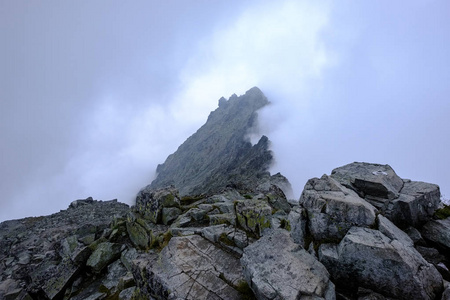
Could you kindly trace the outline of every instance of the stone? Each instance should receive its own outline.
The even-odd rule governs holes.
[[[318,299],[335,299],[334,285],[329,279],[329,274],[325,267],[317,260],[299,245],[295,244],[287,231],[279,229],[268,230],[262,238],[245,248],[241,261],[245,278],[258,299],[301,299],[305,298]]]
[[[66,259],[55,267],[44,271],[51,276],[42,276],[41,280],[43,281],[42,289],[47,297],[50,299],[58,299],[64,294],[65,290],[78,274],[80,270],[80,267],[73,264],[73,263],[70,259]]]
[[[432,220],[428,222],[422,227],[420,231],[422,235],[425,239],[434,243],[443,248],[448,253],[450,253],[450,217],[443,220]]]
[[[257,236],[261,236],[262,232],[265,228],[270,228],[272,212],[272,208],[268,204],[263,201],[257,200],[240,200],[236,202],[235,207],[238,224],[245,230],[251,232]]]
[[[248,238],[244,231],[238,229],[232,226],[221,224],[223,225],[218,225],[206,227],[201,230],[201,235],[208,240],[214,243],[220,244],[222,246],[228,249],[238,255],[242,255],[242,251],[249,243]]]
[[[219,202],[215,203],[213,207],[217,208],[220,212],[220,213],[225,214],[234,214],[235,212],[234,208],[234,204],[231,202],[227,201],[225,202]]]
[[[224,213],[222,214],[214,214],[208,215],[209,221],[209,223],[211,226],[223,224],[232,225],[236,225],[236,215],[233,213]]]
[[[120,283],[122,278],[126,276],[127,270],[120,260],[117,260],[109,265],[108,264],[106,278],[103,279],[100,288],[102,292],[106,292],[110,296],[115,295],[120,293],[121,289],[120,288]]]
[[[414,243],[414,244],[424,246],[426,245],[426,243],[423,239],[418,229],[415,228],[411,226],[405,229],[404,230],[404,231],[411,239]]]
[[[150,237],[145,228],[134,220],[130,219],[126,224],[127,232],[130,239],[134,246],[138,248],[139,249],[146,249],[149,247],[150,243]]]
[[[136,249],[134,248],[124,250],[121,254],[121,258],[120,259],[122,263],[126,268],[130,273],[132,269],[132,260],[136,258],[137,258],[138,254]]]
[[[306,227],[308,218],[306,210],[299,206],[295,206],[289,213],[288,218],[289,223],[286,229],[290,231],[292,237],[295,243],[302,245],[304,247],[308,245],[305,245]]]
[[[377,212],[376,208],[362,199],[352,190],[345,187],[331,177],[324,175],[320,178],[309,179],[300,198],[299,202],[306,210],[308,214],[308,223],[311,234],[315,240],[321,241],[338,240],[342,239],[349,229],[353,226],[370,227],[375,223],[375,217]]]
[[[87,261],[86,265],[92,268],[93,272],[99,273],[105,267],[110,263],[120,257],[121,252],[122,248],[122,245],[108,242],[105,242],[98,245],[97,249],[93,252]]]
[[[76,208],[80,206],[87,205],[94,203],[94,201],[92,197],[87,197],[89,198],[76,200],[70,203],[69,208],[69,209]]]
[[[162,211],[163,207],[180,207],[180,201],[179,197],[178,192],[173,186],[159,189],[154,189],[149,186],[147,186],[139,192],[136,198],[136,205],[135,205],[137,212],[141,214],[145,218],[154,223],[157,224],[162,222]]]
[[[400,178],[389,165],[385,165],[355,162],[335,169],[332,172],[331,176],[343,185],[357,192],[359,196],[374,205],[377,209],[397,226],[401,228],[406,228],[410,226],[419,227],[432,218],[435,211],[439,208],[440,202],[440,194],[439,187],[433,184],[409,180]]]
[[[358,287],[368,288],[383,295],[400,299],[434,299],[443,289],[441,276],[434,266],[428,263],[413,247],[404,245],[397,240],[392,240],[379,231],[360,227],[352,227],[338,246],[328,245],[321,245],[319,249],[319,259],[327,268],[331,275],[333,282],[342,287],[350,289]]]
[[[178,217],[182,212],[179,208],[175,207],[163,207],[162,212],[162,223],[165,225],[170,225],[173,221],[177,219]]]
[[[403,181],[389,165],[374,164],[359,162],[354,162],[332,170],[331,177],[333,178],[346,187],[352,189],[364,198],[366,196],[371,196],[379,198],[392,199],[398,198],[399,193],[403,186]]]
[[[406,181],[399,195],[398,199],[393,200],[389,206],[389,210],[386,212],[386,216],[392,220],[395,224],[401,228],[406,228],[410,226],[419,227],[428,221],[432,219],[435,211],[439,208],[440,203],[440,190],[438,185],[415,181]]]
[[[241,295],[235,288],[244,281],[239,260],[202,237],[197,235],[180,237],[173,237],[160,254],[145,254],[133,261],[133,273],[141,296],[146,298],[153,297],[157,299],[241,299]]]
[[[119,296],[119,300],[131,300],[133,299],[133,295],[135,291],[136,287],[132,287],[125,289],[120,292]]]
[[[392,240],[397,240],[404,245],[409,247],[413,247],[414,243],[410,237],[404,232],[394,225],[390,220],[385,217],[381,215],[378,215],[377,218],[378,226],[378,230]]]

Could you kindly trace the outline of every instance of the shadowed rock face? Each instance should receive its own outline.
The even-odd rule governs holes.
[[[200,194],[213,194],[219,192],[228,186],[240,190],[255,190],[257,185],[261,184],[264,180],[269,180],[270,175],[267,171],[272,162],[272,154],[269,149],[269,139],[263,135],[257,144],[253,145],[249,142],[248,135],[256,126],[257,111],[269,103],[267,99],[259,89],[254,87],[240,97],[233,95],[226,101],[223,97],[219,101],[219,107],[210,114],[206,123],[180,146],[177,151],[169,156],[164,163],[157,167],[157,178],[151,183],[150,188],[161,188],[173,185],[179,190],[181,196]]]

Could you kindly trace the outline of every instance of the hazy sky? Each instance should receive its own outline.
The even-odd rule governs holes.
[[[259,120],[262,131],[271,139],[277,162],[272,172],[281,171],[291,181],[297,199],[307,179],[330,173],[333,168],[355,161],[363,161],[390,164],[400,177],[440,184],[443,195],[450,197],[450,33],[450,2],[428,0],[403,2],[383,1],[193,1],[15,1],[0,1],[0,220],[53,213],[66,208],[72,200],[89,197],[105,200],[113,199],[132,204],[137,191],[152,180],[156,166],[160,163],[205,122],[210,111],[215,109],[221,96],[239,95],[254,86],[259,86],[273,104],[261,112]]]

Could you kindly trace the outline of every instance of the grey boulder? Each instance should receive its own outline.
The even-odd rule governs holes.
[[[180,201],[177,190],[173,186],[159,189],[152,189],[149,185],[139,192],[136,198],[136,209],[143,217],[156,224],[158,223],[162,223],[162,212],[164,207],[180,207]]]
[[[133,261],[133,273],[140,291],[140,296],[147,298],[153,297],[157,299],[242,299],[241,294],[235,289],[245,283],[239,261],[236,257],[221,249],[202,237],[197,235],[178,237],[172,238],[167,246],[158,254],[149,254],[139,257]]]
[[[360,196],[380,210],[380,212],[401,228],[406,228],[410,226],[416,227],[422,225],[432,217],[435,210],[440,206],[440,191],[437,185],[428,183],[413,181],[400,178],[389,165],[384,165],[358,162],[354,162],[333,170],[330,176],[346,187],[355,191]]]
[[[377,209],[370,204],[362,199],[353,191],[345,187],[331,177],[324,175],[320,178],[309,179],[303,191],[299,202],[308,211],[309,227],[312,235],[315,240],[341,240],[352,226],[357,226],[368,227],[374,225]]]
[[[352,227],[339,245],[324,244],[319,247],[319,259],[328,269],[335,283],[350,288],[364,287],[387,296],[402,299],[435,299],[443,290],[443,279],[435,267],[427,262],[413,247],[404,245],[396,239],[391,239],[379,231],[360,227]]]
[[[334,285],[329,279],[329,274],[325,267],[311,255],[299,245],[295,244],[287,231],[280,229],[275,229],[267,232],[262,238],[245,248],[241,261],[245,278],[258,299],[335,299]]]
[[[434,220],[430,221],[423,226],[421,230],[421,233],[424,238],[437,244],[444,249],[450,254],[450,218],[447,218],[443,220]]]

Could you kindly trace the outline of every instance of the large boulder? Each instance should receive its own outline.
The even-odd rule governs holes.
[[[269,228],[271,224],[272,209],[265,201],[253,199],[247,200],[241,200],[237,201],[235,206],[237,219],[238,223],[243,229],[252,233],[259,237],[262,233],[265,228]]]
[[[158,254],[147,254],[137,258],[133,262],[133,274],[137,282],[141,297],[161,299],[241,299],[243,295],[237,290],[245,284],[244,279],[239,261],[236,257],[221,249],[199,235],[191,235],[180,237],[173,237],[165,248]]]
[[[293,238],[294,242],[303,246],[308,246],[305,243],[307,219],[308,219],[306,210],[300,206],[296,206],[289,212],[287,224],[283,227],[291,232],[291,237]]]
[[[307,210],[309,222],[309,228],[312,235],[315,240],[338,240],[342,239],[349,229],[353,226],[371,227],[374,224],[377,210],[370,204],[362,199],[353,191],[345,187],[331,177],[324,175],[320,178],[316,178],[310,179],[305,186],[299,202]]]
[[[439,207],[441,202],[439,197],[441,196],[439,186],[434,184],[422,182],[406,180],[398,198],[392,201],[385,212],[385,215],[393,221],[398,226],[402,228],[406,228],[410,226],[419,227],[428,221],[432,219],[434,213]]]
[[[443,220],[434,220],[430,221],[423,226],[421,230],[421,233],[424,238],[438,245],[445,250],[450,258],[450,217]]]
[[[391,239],[377,230],[359,227],[352,227],[339,245],[327,244],[322,244],[319,249],[319,259],[328,269],[334,282],[338,285],[353,290],[362,287],[370,289],[387,296],[402,299],[435,299],[443,290],[443,281],[441,276],[434,266],[430,264],[411,246],[404,245],[398,239]]]
[[[158,223],[162,223],[162,216],[163,208],[176,207],[180,207],[180,200],[178,195],[178,191],[172,186],[164,188],[158,189],[154,189],[149,186],[147,186],[139,192],[136,198],[136,204],[135,208],[143,217],[156,224]]]
[[[87,260],[86,265],[92,268],[94,272],[99,273],[105,267],[110,263],[120,257],[122,249],[122,245],[108,242],[103,242],[98,245],[96,249]]]
[[[257,241],[245,248],[241,261],[245,278],[254,292],[258,299],[328,299],[335,299],[334,285],[329,279],[329,274],[325,267],[310,254],[300,246],[295,244],[287,231],[280,229],[275,229],[270,231]]]
[[[355,191],[361,197],[373,205],[384,215],[399,227],[404,228],[411,226],[417,227],[422,225],[432,217],[435,211],[440,206],[440,191],[437,185],[428,183],[413,181],[400,178],[389,165],[384,165],[359,162],[355,162],[332,170],[331,177],[346,187]]]
[[[361,197],[369,196],[378,197],[386,199],[393,199],[398,198],[399,193],[403,186],[403,181],[394,171],[389,165],[374,164],[361,162],[355,162],[341,167],[337,168],[332,171],[331,176],[343,185],[358,192]]]

